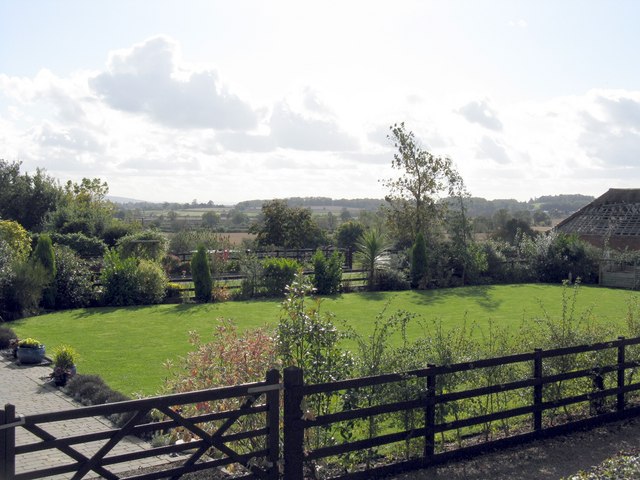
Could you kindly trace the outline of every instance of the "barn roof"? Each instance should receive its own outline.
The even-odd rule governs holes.
[[[596,199],[561,222],[555,227],[557,231],[569,234],[607,236],[640,237],[640,189],[609,189],[606,193]]]

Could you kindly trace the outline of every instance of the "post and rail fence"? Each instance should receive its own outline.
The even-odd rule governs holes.
[[[297,480],[325,474],[325,478],[364,479],[411,470],[625,418],[640,415],[640,405],[632,394],[640,389],[640,381],[633,381],[640,363],[640,338],[619,338],[615,341],[510,355],[447,365],[430,365],[423,369],[315,384],[305,383],[303,371],[296,367],[284,368],[282,380],[277,370],[270,370],[262,382],[18,417],[12,404],[0,411],[0,479],[21,480],[49,477],[55,474],[71,474],[77,480],[92,472],[109,479],[123,478],[109,467],[145,457],[169,454],[184,454],[183,462],[168,464],[164,471],[149,473],[128,473],[126,479],[178,478],[185,473],[234,464],[244,469],[246,478]],[[131,416],[124,427],[62,438],[46,430],[48,424],[115,412]],[[188,432],[189,442],[169,444],[130,454],[113,454],[113,447],[126,436],[176,431]],[[20,467],[22,458],[36,452],[56,451],[66,455],[68,463],[32,472]],[[102,440],[103,444],[91,456],[82,452],[79,445]],[[16,444],[16,433],[21,428],[31,433],[38,440]],[[203,406],[235,398],[235,403],[213,411]],[[466,412],[460,404],[475,407]],[[154,421],[149,420],[149,412],[154,412]]]

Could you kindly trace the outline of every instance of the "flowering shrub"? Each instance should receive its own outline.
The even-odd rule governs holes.
[[[172,393],[180,393],[222,386],[227,386],[264,380],[265,373],[276,365],[275,344],[273,337],[266,329],[256,329],[239,332],[237,326],[230,320],[220,319],[211,341],[205,343],[196,332],[190,332],[190,344],[195,348],[176,365],[170,361],[164,362],[169,374],[165,382],[164,391]],[[235,409],[239,408],[239,399],[225,399],[217,402],[204,402],[180,407],[183,416],[192,416]],[[240,418],[228,433],[241,432],[264,426],[264,419],[258,415],[248,415]],[[239,441],[236,446],[240,449],[261,448],[264,438],[252,438],[247,440]],[[179,428],[174,431],[174,436],[188,442],[192,438],[189,431]],[[201,425],[207,432],[215,432],[222,421],[213,421]]]

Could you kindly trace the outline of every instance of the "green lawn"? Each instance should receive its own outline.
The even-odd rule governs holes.
[[[188,352],[188,332],[196,329],[205,339],[212,330],[217,318],[233,318],[242,329],[277,324],[280,310],[279,301],[252,301],[197,305],[163,305],[144,307],[84,309],[54,313],[16,321],[10,325],[20,337],[33,336],[45,343],[49,351],[61,343],[68,343],[78,350],[81,356],[78,365],[79,373],[98,373],[114,388],[128,394],[139,393],[147,395],[157,393],[165,373],[161,363],[168,359],[173,359]],[[481,328],[485,328],[489,320],[515,330],[525,321],[541,314],[540,301],[551,314],[558,315],[561,309],[562,286],[534,285],[517,285],[472,287],[426,291],[415,291],[372,293],[354,293],[323,299],[323,311],[335,313],[337,325],[343,319],[360,332],[366,333],[371,322],[387,306],[388,313],[401,309],[416,313],[424,320],[440,319],[448,329],[475,322]],[[579,287],[578,312],[593,306],[593,313],[598,320],[619,325],[619,332],[623,333],[628,299],[640,293],[594,287]],[[415,324],[408,329],[409,336],[422,335],[422,329]]]

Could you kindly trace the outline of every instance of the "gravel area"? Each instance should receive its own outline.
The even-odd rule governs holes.
[[[586,479],[640,479],[640,418],[612,423],[595,429],[535,442],[523,446],[490,453],[472,459],[390,477],[394,480],[460,480],[465,479],[518,480],[561,479],[579,480]]]

